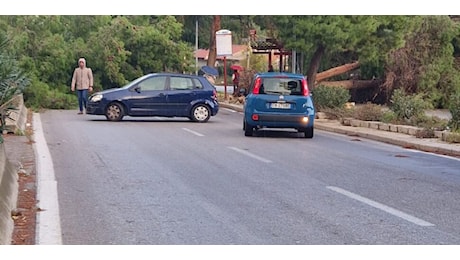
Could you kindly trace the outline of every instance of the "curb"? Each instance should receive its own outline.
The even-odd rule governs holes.
[[[243,110],[242,105],[237,105],[221,102],[219,102],[220,107],[232,109],[238,112],[243,112]]]
[[[372,140],[390,144],[399,146],[404,148],[445,155],[456,157],[460,157],[460,149],[454,149],[454,147],[460,147],[455,145],[449,144],[443,144],[437,143],[437,140],[429,140],[419,139],[413,136],[408,135],[404,134],[394,133],[388,132],[388,134],[377,132],[374,133],[369,131],[369,129],[359,129],[361,128],[353,129],[344,129],[344,127],[337,127],[328,125],[328,123],[324,123],[317,120],[315,123],[315,128],[325,131],[332,132],[345,135],[352,136],[360,137]]]

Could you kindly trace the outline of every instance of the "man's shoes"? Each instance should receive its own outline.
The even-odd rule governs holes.
[[[77,113],[80,115],[84,113],[81,111]]]

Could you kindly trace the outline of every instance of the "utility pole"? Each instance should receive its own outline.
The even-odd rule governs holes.
[[[198,51],[198,18],[196,18],[195,35],[195,75],[198,75],[198,55],[197,57]]]

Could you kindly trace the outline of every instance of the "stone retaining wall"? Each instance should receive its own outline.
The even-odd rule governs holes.
[[[405,134],[415,136],[419,135],[424,129],[419,127],[404,125],[395,125],[381,122],[377,121],[366,121],[350,118],[344,118],[340,120],[341,124],[346,126],[361,127],[370,128],[378,130],[386,131]],[[434,131],[434,137],[443,140],[441,141],[446,141],[449,135],[454,135],[455,134],[448,131]]]

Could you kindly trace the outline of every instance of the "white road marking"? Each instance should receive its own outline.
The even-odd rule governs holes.
[[[443,158],[448,159],[459,161],[460,161],[460,158],[453,157],[451,156],[445,155],[429,152],[422,151],[413,149],[409,151],[412,151],[410,152],[421,153],[431,155],[432,155]]]
[[[229,108],[223,108],[224,110],[235,113],[236,112],[238,112],[234,110]]]
[[[41,210],[37,215],[37,229],[36,240],[38,245],[61,245],[62,243],[59,208],[57,186],[57,182],[55,178],[53,162],[43,133],[42,126],[39,113],[34,113],[33,117],[34,135],[34,147],[36,156],[37,168],[37,195],[38,205]]]
[[[201,136],[199,137],[205,136],[202,134],[187,128],[181,128],[184,130],[197,136]]]
[[[235,147],[228,147],[228,148],[240,153],[248,156],[263,162],[267,163],[271,163],[272,161],[268,159],[258,156],[249,152],[245,150],[240,149]]]
[[[428,222],[400,211],[391,207],[385,205],[380,203],[361,196],[345,190],[337,187],[331,186],[327,186],[327,188],[341,194],[353,199],[361,202],[386,212],[400,218],[413,223],[417,225],[426,227],[431,226],[436,226],[433,224]]]

